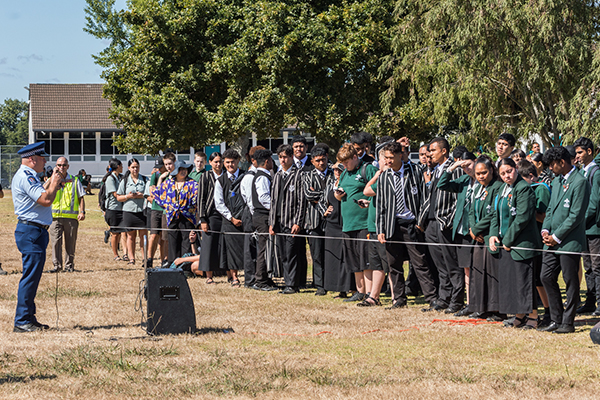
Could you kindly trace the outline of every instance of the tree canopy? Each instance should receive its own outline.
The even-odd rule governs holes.
[[[3,104],[0,104],[0,145],[24,145],[28,143],[28,106],[27,102],[9,98],[5,100]]]

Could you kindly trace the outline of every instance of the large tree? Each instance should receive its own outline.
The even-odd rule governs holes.
[[[27,102],[9,98],[5,100],[3,104],[0,104],[0,145],[25,145],[28,141],[28,106]]]
[[[504,0],[489,2],[470,0],[398,0],[395,12],[398,21],[394,34],[392,55],[386,57],[382,73],[389,77],[390,86],[383,101],[390,101],[396,97],[395,89],[401,85],[409,84],[414,101],[430,110],[436,123],[453,127],[458,133],[453,137],[469,145],[483,145],[494,140],[500,131],[511,131],[521,137],[528,137],[537,132],[548,145],[560,144],[564,135],[573,134],[573,121],[578,120],[578,112],[573,108],[574,97],[590,68],[592,57],[592,45],[597,28],[597,3],[572,0]]]
[[[413,128],[426,131],[428,117],[418,105],[403,106],[407,97],[399,96],[390,102],[391,112],[383,113],[379,97],[386,87],[378,72],[382,54],[389,54],[393,4],[388,0],[275,1],[225,0],[131,0],[128,9],[120,12],[113,10],[114,0],[86,0],[88,24],[86,30],[97,37],[110,40],[110,46],[95,59],[105,68],[103,76],[106,80],[105,95],[113,104],[111,116],[128,134],[116,141],[120,149],[153,153],[167,146],[179,148],[233,140],[252,132],[261,137],[277,135],[280,129],[291,124],[311,133],[320,141],[338,142],[354,130],[367,129],[376,134],[404,134]]]

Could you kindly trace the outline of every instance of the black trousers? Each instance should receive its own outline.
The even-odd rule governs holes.
[[[562,254],[543,252],[541,279],[544,287],[547,293],[552,321],[561,324],[573,325],[580,300],[579,292],[580,288],[578,273],[579,267],[579,255]],[[561,271],[566,285],[566,299],[567,297],[566,309],[563,305],[560,288],[558,282],[558,278]]]
[[[268,214],[265,215],[255,212],[253,216],[253,224],[257,233],[259,233],[257,240],[257,244],[256,265],[254,277],[255,283],[260,286],[268,285],[269,281],[267,269],[267,263],[266,254],[267,242],[269,230]]]
[[[324,234],[324,230],[319,228],[306,232],[310,236],[308,239],[312,261],[312,265],[313,283],[316,288],[324,288],[324,268],[325,242],[323,238]]]
[[[464,304],[464,288],[465,284],[463,268],[459,267],[457,258],[456,247],[452,246],[453,242],[451,229],[443,229],[437,220],[431,220],[428,224],[425,234],[426,241],[433,244],[440,244],[443,246],[435,245],[429,247],[434,266],[438,270],[439,279],[438,304],[442,306],[446,306],[450,307],[461,306]]]
[[[419,282],[426,301],[431,303],[437,299],[437,295],[435,286],[431,272],[426,260],[424,245],[419,245],[390,243],[386,243],[386,252],[389,265],[389,275],[392,286],[391,290],[394,302],[406,303],[405,284],[403,265],[404,261],[408,257]],[[410,236],[408,228],[400,225],[396,223],[394,234],[388,241],[414,242],[416,241]]]
[[[244,286],[250,286],[256,283],[255,277],[256,269],[257,245],[256,240],[251,233],[247,233],[244,237]]]
[[[285,235],[277,235],[277,245],[279,249],[280,258],[283,266],[283,271],[285,286],[290,287],[298,288],[306,284],[306,277],[307,271],[306,262],[302,262],[302,254],[304,254],[304,260],[306,260],[306,255],[305,241],[304,237],[291,236],[291,229],[284,227],[279,227],[278,232]]]
[[[179,217],[171,221],[169,225],[169,230],[167,231],[168,243],[168,261],[170,265],[177,258],[187,253],[191,253],[191,245],[189,239],[189,230],[196,228],[190,221],[183,217]]]
[[[582,256],[585,273],[585,277],[587,289],[586,294],[586,304],[595,305],[597,300],[600,295],[600,256],[595,256],[587,254]],[[587,236],[588,250],[590,254],[600,254],[600,236],[594,235],[596,236]]]

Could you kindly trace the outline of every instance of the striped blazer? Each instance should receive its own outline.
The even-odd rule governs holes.
[[[284,177],[284,170],[279,170],[275,175],[271,192],[271,208],[269,216],[269,224],[276,229],[278,225],[290,229],[296,224],[303,228],[306,212],[306,203],[304,199],[302,188],[302,182],[303,172],[294,165],[290,169],[288,175]]]
[[[214,191],[216,178],[213,171],[209,170],[202,174],[199,181],[198,199],[197,220],[201,222],[208,222],[208,217],[212,215],[218,214],[214,204]]]
[[[435,208],[435,217],[443,229],[452,229],[454,217],[456,210],[457,194],[441,190],[438,189],[437,202],[433,205]],[[426,192],[426,195],[421,212],[418,218],[418,225],[425,228],[430,207],[433,206],[430,204],[432,189],[436,187],[441,176],[452,163],[451,159],[447,159],[444,163],[439,166],[441,170],[437,178],[433,178]],[[452,173],[451,180],[457,179],[465,173],[458,167]]]
[[[384,233],[387,240],[394,235],[395,228],[396,212],[395,180],[394,172],[391,168],[381,173],[378,179],[376,202],[376,228],[377,234]],[[403,181],[405,205],[418,218],[423,204],[424,184],[423,178],[418,167],[411,163],[406,163],[404,166],[404,172]]]
[[[305,200],[306,214],[304,229],[309,230],[313,230],[322,227],[323,215],[327,209],[327,204],[325,194],[325,188],[332,186],[335,179],[331,168],[327,168],[325,179],[321,178],[323,176],[316,168],[303,173],[303,195]]]

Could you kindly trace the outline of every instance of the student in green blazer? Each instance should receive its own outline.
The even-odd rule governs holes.
[[[516,314],[512,327],[528,329],[537,329],[537,307],[534,292],[535,283],[533,267],[533,259],[537,253],[536,249],[542,249],[541,237],[537,227],[535,217],[536,211],[535,207],[536,201],[535,194],[532,188],[519,174],[514,159],[501,159],[498,166],[500,176],[505,183],[502,187],[495,203],[494,217],[491,223],[489,244],[492,251],[499,250],[498,278],[499,290],[499,312],[505,314]],[[525,322],[526,313],[530,315]]]
[[[472,246],[473,240],[469,234],[469,213],[473,201],[474,189],[478,184],[475,178],[473,166],[476,159],[475,154],[466,152],[461,155],[461,160],[454,163],[447,170],[443,172],[438,182],[438,187],[440,190],[457,193],[456,211],[453,219],[452,236],[454,243],[465,246],[457,247],[457,255],[459,266],[464,268],[465,278],[465,287],[467,298],[467,305],[461,310],[453,315],[458,316],[465,316],[470,314],[468,306],[470,269],[472,262]],[[452,172],[459,167],[466,173],[457,179],[452,180]]]
[[[545,249],[555,250],[557,252],[544,252],[543,257],[541,279],[548,295],[552,322],[549,326],[541,329],[545,331],[559,333],[567,333],[574,332],[574,321],[577,308],[579,304],[579,293],[580,287],[578,275],[580,254],[570,254],[585,252],[587,248],[585,217],[589,201],[590,187],[584,176],[572,166],[570,153],[563,147],[556,147],[548,150],[544,155],[544,160],[556,176],[552,183],[552,193],[550,202],[542,228],[542,237]],[[561,271],[566,285],[567,302],[564,308],[560,290],[558,283],[558,277]]]
[[[589,253],[594,254],[600,254],[600,227],[596,226],[596,221],[599,215],[600,189],[600,174],[599,167],[594,159],[594,143],[589,139],[585,137],[581,137],[575,141],[574,145],[576,153],[576,161],[581,167],[581,172],[587,180],[591,187],[591,195],[589,205],[586,212],[586,236]],[[587,286],[586,299],[582,306],[577,309],[577,314],[584,313],[593,313],[594,316],[600,316],[600,307],[596,307],[597,298],[600,294],[600,257],[587,255],[582,255],[584,271]]]
[[[489,242],[489,228],[493,216],[494,200],[503,182],[499,182],[495,164],[489,156],[483,155],[476,160],[474,167],[475,175],[478,185],[475,189],[473,203],[469,215],[469,232],[476,245],[473,249],[470,277],[469,300],[469,309],[472,318],[489,318],[499,319],[504,317],[498,313],[498,306],[497,255],[491,254],[487,246]]]

